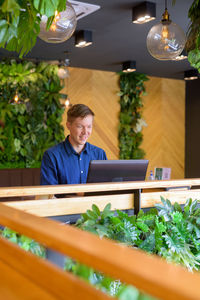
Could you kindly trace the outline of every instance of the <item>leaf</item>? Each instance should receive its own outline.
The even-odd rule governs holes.
[[[99,209],[97,205],[93,204],[92,207],[93,212],[96,213],[97,216],[101,216],[99,215],[101,214]]]
[[[118,298],[121,300],[129,300],[138,299],[138,298],[140,294],[139,290],[135,288],[132,286],[127,286],[123,287],[118,294]]]
[[[21,147],[21,143],[19,139],[15,138],[14,140],[14,144],[16,152],[19,152]]]
[[[96,220],[97,216],[96,213],[92,212],[94,211],[88,210],[87,209],[86,213],[89,219],[94,220]]]
[[[54,16],[55,12],[57,9],[58,3],[59,5],[59,0],[33,0],[34,7],[36,8],[41,15],[44,15],[48,17]]]
[[[149,227],[144,223],[140,222],[135,223],[137,224],[138,228],[142,230],[144,232],[148,232],[149,231]]]
[[[19,15],[20,7],[16,1],[14,0],[4,0],[3,5],[2,4],[1,9],[3,13],[10,12],[15,14],[15,16],[18,16]]]
[[[112,216],[113,214],[111,211],[111,205],[109,202],[105,207],[102,213],[102,218],[105,218],[109,216]]]
[[[182,209],[180,205],[176,202],[175,201],[174,206],[175,211],[183,212],[182,211]]]
[[[155,247],[155,236],[154,234],[150,234],[139,246],[139,248],[151,253],[151,251],[152,253]]]

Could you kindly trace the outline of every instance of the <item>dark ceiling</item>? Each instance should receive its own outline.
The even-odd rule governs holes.
[[[77,26],[77,30],[87,29],[93,31],[93,45],[83,48],[76,48],[74,45],[74,36],[64,43],[56,44],[46,43],[38,38],[36,45],[26,57],[42,60],[62,60],[69,58],[71,67],[76,67],[110,71],[120,71],[122,62],[129,60],[135,60],[137,64],[137,71],[152,76],[172,78],[183,79],[183,72],[191,68],[187,60],[181,61],[160,61],[155,59],[148,53],[146,45],[146,39],[148,32],[152,26],[159,22],[164,11],[165,0],[150,0],[156,3],[156,20],[140,25],[132,23],[132,7],[144,1],[132,0],[88,0],[84,1],[79,1],[98,5],[102,8],[85,17],[78,20]],[[187,17],[188,9],[194,0],[176,0],[175,6],[172,6],[172,0],[168,0],[168,9],[172,21],[176,23],[186,32],[188,28],[189,21]],[[9,53],[3,49],[0,49],[0,57],[9,56],[13,56],[13,53]]]

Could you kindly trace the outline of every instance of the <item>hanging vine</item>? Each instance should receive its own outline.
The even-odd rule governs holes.
[[[142,118],[142,112],[143,102],[141,96],[145,94],[145,90],[144,81],[147,81],[148,79],[146,75],[135,72],[127,73],[119,72],[120,78],[119,82],[120,86],[120,90],[119,94],[120,98],[120,114],[119,121],[120,119],[119,132],[119,139],[120,159],[138,159],[143,158],[145,154],[144,150],[140,148],[143,138],[142,127],[146,125],[145,121]]]

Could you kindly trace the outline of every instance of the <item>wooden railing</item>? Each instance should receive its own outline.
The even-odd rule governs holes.
[[[13,207],[20,207],[20,202],[11,201],[0,204],[0,224],[36,240],[47,247],[73,258],[87,265],[112,277],[133,285],[145,292],[161,299],[167,299],[196,300],[200,299],[199,289],[200,281],[200,275],[196,273],[192,274],[181,267],[167,263],[162,259],[135,249],[129,248],[106,239],[101,238],[68,225],[64,226],[57,222],[28,213],[22,210],[27,210],[43,215],[71,214],[73,210],[77,213],[91,207],[92,202],[99,203],[113,199],[113,206],[116,202],[125,209],[134,208],[132,194],[137,191],[142,206],[142,197],[149,194],[145,201],[150,199],[150,207],[153,203],[151,193],[143,193],[147,189],[174,187],[196,186],[200,185],[200,180],[194,180],[185,180],[167,181],[114,183],[79,185],[57,186],[47,186],[19,188],[0,188],[0,197],[23,196],[33,196],[37,195],[83,193],[110,192],[114,195],[92,195],[58,199],[30,200],[22,201],[23,205],[20,210]],[[21,299],[110,299],[110,297],[92,287],[68,272],[63,271],[49,262],[36,257],[0,237],[0,267],[1,271],[0,290],[0,299],[12,300]],[[168,196],[176,193],[176,200],[192,197],[200,200],[200,190],[192,190],[168,192]],[[123,197],[131,196],[130,201],[122,205]],[[58,210],[53,213],[60,200],[62,203]],[[166,192],[159,190],[157,196]],[[69,207],[75,203],[73,209]],[[45,214],[45,207],[49,212]],[[31,202],[34,207],[29,207]],[[142,195],[138,192],[142,189]],[[42,206],[41,210],[36,208]]]
[[[133,209],[137,214],[140,208],[154,207],[155,203],[160,203],[160,196],[168,198],[173,202],[185,203],[186,199],[190,198],[195,199],[200,199],[200,189],[191,189],[187,190],[188,187],[192,188],[200,186],[200,179],[189,179],[186,180],[154,181],[107,183],[72,185],[45,186],[25,187],[0,188],[0,200],[3,202],[4,198],[20,196],[24,197],[29,196],[33,200],[19,201],[6,201],[7,205],[24,210],[31,213],[41,216],[48,216],[76,214],[82,213],[91,208],[91,205],[94,203],[98,205],[100,209],[103,209],[108,202],[112,204],[112,209]],[[52,195],[63,194],[67,194],[67,197],[50,199]],[[171,189],[170,191],[166,191],[166,189]]]

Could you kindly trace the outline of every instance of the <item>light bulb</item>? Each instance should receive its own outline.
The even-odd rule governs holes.
[[[46,42],[51,43],[60,43],[65,41],[71,37],[75,29],[77,24],[76,15],[75,11],[72,5],[68,2],[67,2],[65,11],[58,13],[56,10],[53,22],[50,27],[49,31],[46,30],[47,19],[48,20],[47,16],[42,16],[40,26],[40,30],[39,37]]]
[[[70,103],[69,97],[65,102],[65,105],[64,103],[65,107],[69,107]]]
[[[58,76],[60,79],[64,79],[68,77],[69,77],[69,72],[67,68],[59,68],[58,71]]]
[[[183,50],[185,45],[186,39],[185,33],[183,31],[178,25],[169,20],[169,15],[167,11],[167,9],[165,9],[165,13],[163,15],[163,19],[162,21],[151,28],[147,36],[147,48],[150,54],[155,58],[159,60],[172,60],[176,58]]]
[[[13,100],[16,102],[14,103],[18,103],[19,99],[18,94],[15,95]]]

